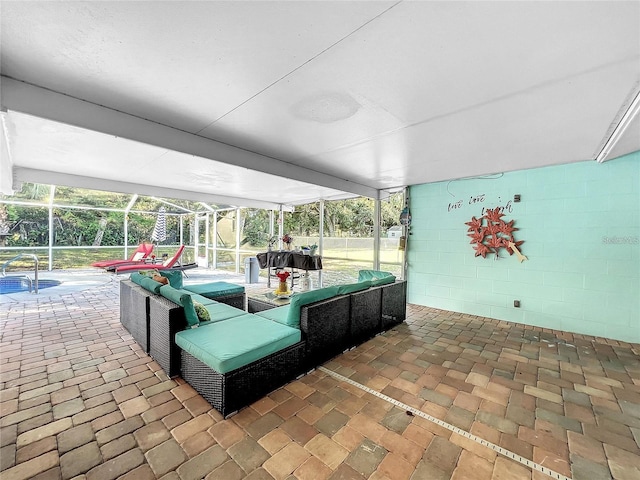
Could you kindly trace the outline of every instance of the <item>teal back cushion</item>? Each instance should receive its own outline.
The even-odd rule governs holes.
[[[359,270],[359,276],[358,281],[360,282],[366,280],[376,281],[381,279],[385,277],[393,277],[395,282],[395,278],[392,273],[383,271],[371,270]]]
[[[155,294],[159,294],[160,292],[161,283],[155,281],[151,278],[147,276],[138,273],[134,273],[130,275],[130,279],[135,283],[139,285],[149,291]]]
[[[181,295],[181,299],[184,310],[186,320],[189,327],[198,326],[200,321],[196,311],[190,294],[186,293]]]
[[[296,328],[300,328],[300,310],[302,306],[330,298],[338,295],[338,286],[333,286],[296,294],[292,297],[288,314],[286,318],[286,325]]]
[[[185,293],[181,290],[176,289],[169,285],[163,285],[160,289],[160,294],[164,297],[182,306],[180,297]]]
[[[371,280],[366,280],[357,283],[347,284],[338,286],[338,295],[345,295],[356,292],[365,290],[371,287]]]
[[[183,288],[183,276],[182,271],[159,271],[160,275],[168,279],[170,285],[174,288],[179,289]]]
[[[189,327],[195,326],[199,325],[199,320],[192,301],[191,294],[183,290],[177,289],[169,285],[164,285],[160,287],[160,294],[164,297],[183,307],[187,323]]]
[[[138,272],[137,272],[130,274],[130,280],[139,285],[141,285],[141,280],[144,278],[149,278],[145,276]]]
[[[391,275],[387,276],[374,280],[371,281],[371,284],[373,287],[387,284],[394,283],[396,279],[395,276]]]

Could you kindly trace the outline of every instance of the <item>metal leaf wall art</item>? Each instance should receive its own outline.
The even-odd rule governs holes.
[[[474,215],[470,221],[465,223],[468,227],[467,234],[471,239],[471,243],[475,251],[475,256],[481,256],[485,259],[488,254],[495,254],[497,260],[501,248],[505,249],[510,255],[516,254],[520,262],[528,259],[518,249],[525,241],[516,241],[513,234],[519,229],[514,227],[514,220],[506,222],[502,219],[503,215],[502,208],[498,207],[494,209],[487,209],[482,217],[476,218]]]

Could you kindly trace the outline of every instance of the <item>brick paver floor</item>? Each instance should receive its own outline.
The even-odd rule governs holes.
[[[575,480],[640,479],[640,345],[531,327],[413,305],[409,305],[407,322],[326,363],[325,370],[315,370],[225,420],[181,378],[170,379],[137,345],[119,322],[117,281],[72,294],[1,303],[0,414],[0,479],[5,480],[30,479],[185,479],[318,480],[544,479],[553,478],[513,459],[520,456]],[[413,408],[461,430],[454,431],[412,413]],[[482,439],[515,454],[510,458],[476,441]],[[401,403],[397,406],[376,395],[375,391]],[[340,374],[357,385],[342,381],[330,373]]]

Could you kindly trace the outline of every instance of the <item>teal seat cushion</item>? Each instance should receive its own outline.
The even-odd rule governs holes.
[[[343,285],[338,285],[338,295],[344,295],[365,290],[371,287],[371,280],[367,280],[356,283],[349,284]]]
[[[206,297],[214,300],[217,297],[227,296],[231,295],[244,293],[245,287],[226,282],[213,282],[211,283],[192,285],[186,285],[182,288],[189,291]]]
[[[252,314],[245,314],[232,319],[208,324],[196,329],[189,329],[176,333],[175,340],[177,345],[210,367],[217,372],[224,374],[251,363],[299,342],[301,338],[301,332],[297,329],[276,323]]]
[[[214,302],[203,306],[209,314],[211,323],[217,322],[234,318],[239,316],[246,315],[245,311],[231,306],[223,303]],[[199,326],[204,326],[207,322],[201,322]]]
[[[196,294],[187,291],[183,289],[182,288],[182,293],[191,295],[192,301],[200,303],[205,306],[213,304],[217,304],[218,302],[209,298]]]
[[[359,273],[358,280],[359,282],[367,280],[376,281],[385,277],[393,277],[395,282],[395,278],[392,273],[383,271],[371,270],[360,270]]]
[[[292,296],[288,313],[285,325],[300,329],[300,307],[333,297],[338,295],[338,286],[333,286],[296,294]]]
[[[255,315],[286,325],[287,323],[287,318],[289,313],[290,305],[284,305],[279,307],[273,308],[255,313]]]
[[[163,285],[160,289],[160,294],[164,297],[183,307],[186,321],[189,327],[199,326],[199,320],[197,314],[193,305],[193,301],[190,293],[186,293],[182,290],[173,288],[169,285]]]
[[[179,289],[183,288],[183,276],[182,271],[163,271],[159,271],[160,275],[168,279],[170,285],[175,288]]]

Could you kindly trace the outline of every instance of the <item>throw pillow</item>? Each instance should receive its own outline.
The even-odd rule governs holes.
[[[151,278],[153,278],[153,280],[162,284],[165,285],[169,284],[169,280],[165,277],[161,275],[155,275]]]
[[[193,301],[193,305],[199,320],[202,322],[211,320],[210,315],[206,308],[201,303]]]

